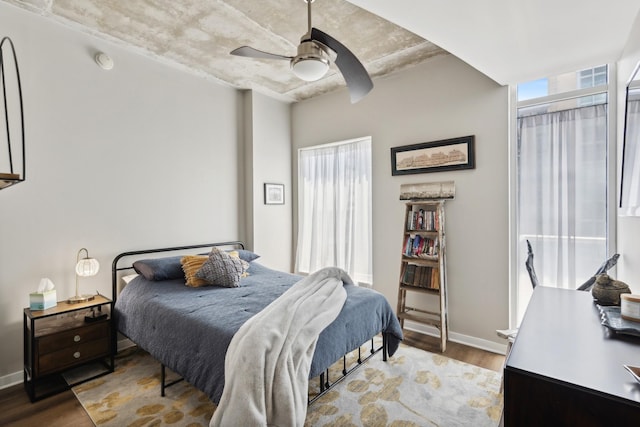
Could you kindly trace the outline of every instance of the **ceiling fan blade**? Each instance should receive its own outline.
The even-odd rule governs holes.
[[[356,103],[367,95],[373,87],[373,83],[368,73],[362,64],[357,58],[346,46],[327,34],[316,28],[312,28],[311,33],[311,39],[319,42],[336,52],[337,56],[335,62],[342,74],[346,82],[350,95],[351,103]]]
[[[255,58],[264,59],[278,59],[291,60],[292,57],[285,56],[266,52],[258,50],[254,48],[247,46],[242,46],[231,51],[230,54],[238,56]]]

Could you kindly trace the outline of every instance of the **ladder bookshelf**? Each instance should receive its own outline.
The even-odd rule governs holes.
[[[398,296],[397,314],[403,329],[405,319],[438,329],[440,341],[440,351],[445,352],[448,337],[446,263],[444,200],[433,200],[411,201],[406,203]],[[429,304],[429,309],[419,307],[421,302],[425,302],[434,298],[438,299]],[[410,306],[407,299],[411,299]]]

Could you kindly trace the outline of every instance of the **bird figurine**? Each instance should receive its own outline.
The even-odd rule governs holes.
[[[610,306],[617,305],[619,306],[621,302],[620,295],[624,293],[631,293],[629,286],[625,283],[621,281],[613,279],[607,274],[598,274],[596,278],[595,282],[592,288],[592,295],[597,304]]]

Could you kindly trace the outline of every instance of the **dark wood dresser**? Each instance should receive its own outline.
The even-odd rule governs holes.
[[[505,427],[542,426],[594,426],[603,427],[640,426],[640,384],[624,369],[623,364],[640,366],[640,337],[616,334],[601,324],[600,315],[590,293],[572,290],[560,289],[539,286],[535,290],[505,366],[504,375],[504,423]]]

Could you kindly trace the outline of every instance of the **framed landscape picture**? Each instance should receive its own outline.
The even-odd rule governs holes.
[[[474,142],[475,138],[472,134],[471,136],[462,137],[430,142],[421,143],[391,148],[391,157],[392,175],[401,175],[467,169],[471,169],[475,168],[475,159]]]

